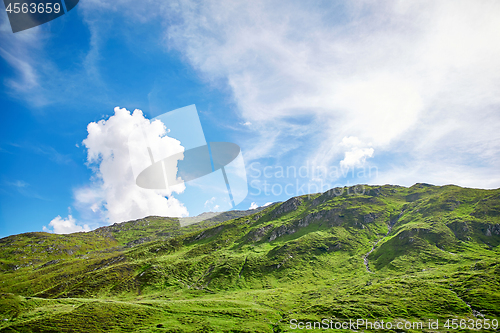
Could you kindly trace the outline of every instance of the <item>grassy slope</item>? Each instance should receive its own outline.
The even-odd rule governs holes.
[[[0,318],[9,319],[0,323],[0,331],[81,332],[135,331],[140,332],[258,332],[289,331],[289,319],[318,320],[325,318],[367,318],[401,320],[464,318],[474,318],[474,310],[490,318],[500,317],[500,190],[478,190],[449,186],[439,187],[417,184],[410,188],[395,186],[369,186],[363,195],[352,195],[352,190],[339,196],[332,193],[294,198],[250,215],[223,222],[211,221],[179,228],[177,220],[154,217],[115,225],[84,234],[58,235],[35,233],[13,236],[0,240],[0,256],[2,272]],[[371,273],[367,272],[362,259],[378,243],[368,257]]]

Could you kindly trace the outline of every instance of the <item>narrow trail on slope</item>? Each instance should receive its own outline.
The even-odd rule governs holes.
[[[392,228],[397,222],[402,215],[403,213],[403,211],[401,211],[397,218],[392,221],[389,222],[388,227],[388,231],[385,236],[384,236],[375,242],[372,247],[370,251],[363,256],[364,265],[365,265],[367,272],[372,273],[374,273],[370,270],[369,265],[368,259],[367,257],[374,251],[377,244],[384,239],[389,235],[392,229]]]
[[[479,317],[485,318],[484,314],[482,314],[479,310],[473,309],[471,305],[467,302],[461,298],[459,296],[457,292],[451,289],[448,289],[453,292],[460,301],[464,302],[471,311],[474,317],[478,318]]]
[[[373,273],[369,268],[368,258],[367,258],[374,250],[376,246],[379,242],[387,237],[391,231],[392,227],[392,225],[388,225],[388,229],[389,229],[385,236],[376,241],[373,245],[370,251],[363,256],[364,264],[368,273]]]

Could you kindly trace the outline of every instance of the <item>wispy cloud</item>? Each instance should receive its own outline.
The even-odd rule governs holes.
[[[52,161],[58,164],[68,164],[73,163],[73,161],[69,155],[63,154],[59,152],[54,148],[46,145],[32,145],[31,148],[35,153],[46,156]]]
[[[219,211],[220,207],[220,206],[216,204],[217,198],[215,197],[210,198],[212,199],[206,200],[204,206],[207,210],[211,212],[215,212]]]
[[[84,95],[91,100],[101,100],[105,98],[106,88],[104,84],[100,83],[95,64],[99,58],[92,47],[86,56],[86,60],[81,64],[77,64],[70,69],[62,68],[58,62],[51,56],[55,42],[56,35],[50,32],[51,22],[13,34],[10,28],[6,12],[0,16],[0,57],[12,68],[12,73],[5,73],[3,83],[7,93],[33,108],[34,112],[40,112],[43,107],[57,103],[63,103],[67,106],[72,105],[81,100],[80,96]],[[97,43],[94,37],[91,41],[92,46]]]
[[[13,34],[9,25],[6,12],[0,16],[0,46],[0,56],[14,71],[14,75],[5,77],[3,83],[11,94],[22,98],[36,106],[46,105],[47,101],[43,95],[40,80],[39,69],[43,68],[49,64],[41,58],[43,45],[48,36],[42,33],[40,27],[37,27]]]
[[[433,172],[433,156],[439,155],[443,167],[447,165],[472,171],[471,157],[483,160],[485,172],[498,176],[500,144],[500,96],[498,92],[500,79],[500,3],[494,1],[474,2],[465,1],[345,2],[345,6],[315,7],[308,3],[292,2],[285,6],[272,2],[203,2],[183,1],[172,7],[178,18],[167,30],[168,45],[182,51],[190,63],[208,78],[227,80],[244,122],[251,122],[257,136],[246,142],[247,156],[253,158],[266,157],[292,148],[296,151],[309,152],[307,158],[317,165],[335,163],[346,153],[339,144],[344,137],[354,136],[365,142],[372,142],[372,148],[359,149],[351,154],[357,161],[372,154],[372,150],[383,152],[402,152],[413,162],[405,165],[423,179]],[[322,126],[314,126],[315,132],[302,137],[305,146],[296,146],[294,142],[281,139],[291,133],[297,137],[311,128],[311,123],[291,124],[288,119],[310,115]],[[496,176],[488,179],[470,173],[480,187],[500,186]],[[444,182],[461,182],[451,175],[440,178]],[[415,170],[415,164],[428,166]]]
[[[384,163],[387,169],[380,172],[390,178],[402,167],[417,178],[432,177],[436,166],[459,169],[470,175],[470,182],[483,187],[498,187],[500,140],[500,96],[497,91],[500,84],[500,4],[496,1],[388,1],[324,3],[316,5],[302,2],[288,2],[287,6],[275,1],[196,1],[186,0],[171,2],[146,1],[144,7],[130,6],[131,0],[113,1],[90,0],[79,5],[91,32],[91,49],[85,60],[85,77],[100,81],[99,70],[100,48],[106,39],[109,26],[119,17],[121,24],[142,24],[158,18],[165,30],[157,35],[156,41],[164,43],[166,51],[175,50],[208,82],[216,86],[223,85],[231,91],[241,124],[249,124],[240,139],[246,161],[268,157],[294,165],[307,160],[316,165],[337,165],[346,159],[347,152],[357,164],[370,156],[372,164],[390,153],[393,163]],[[41,82],[39,72],[34,71],[34,56],[27,58],[7,47],[2,48],[28,65],[3,55],[18,73],[17,82]],[[344,137],[356,137],[361,141],[373,145],[347,151],[340,143]],[[121,14],[107,20],[97,20],[98,12]],[[445,173],[439,179],[443,182],[462,182]],[[479,177],[478,169],[493,176]],[[130,39],[131,46],[138,42]],[[146,10],[154,6],[153,12]]]
[[[16,180],[18,181],[11,182],[7,182],[8,185],[18,188],[24,188],[30,185],[24,181],[20,180]]]
[[[27,150],[31,153],[34,153],[39,155],[44,156],[53,162],[62,165],[67,165],[75,162],[73,161],[70,154],[64,154],[55,149],[54,147],[43,144],[38,143],[26,142],[20,143],[9,143],[6,145],[13,147],[21,149]],[[0,151],[12,154],[15,154],[5,149],[0,148]]]
[[[24,60],[14,56],[10,53],[2,48],[0,48],[0,56],[5,60],[14,68],[19,72],[20,78],[17,80],[12,79],[7,81],[9,86],[14,89],[22,91],[26,91],[38,86],[38,81],[37,76],[33,67],[27,60]]]
[[[13,154],[13,153],[2,147],[0,147],[0,152],[2,153]]]
[[[12,193],[12,191],[14,191],[20,194],[25,197],[29,198],[33,198],[43,200],[48,200],[47,198],[37,193],[37,191],[30,186],[30,184],[22,180],[16,180],[14,181],[4,181],[4,183],[7,187],[9,189],[6,193]]]

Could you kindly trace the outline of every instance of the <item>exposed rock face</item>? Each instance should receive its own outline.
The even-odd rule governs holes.
[[[343,219],[342,210],[338,209],[333,209],[329,210],[324,210],[312,213],[305,216],[305,217],[298,221],[298,227],[307,227],[311,223],[315,221],[324,220],[328,221],[328,226],[332,227],[341,225],[344,220]]]
[[[305,216],[304,217],[286,225],[283,225],[273,230],[269,236],[269,242],[283,236],[292,234],[298,231],[298,229],[306,227],[314,222],[322,220],[327,222],[328,227],[340,226],[344,221],[344,217],[342,209],[332,209],[328,210],[323,210],[311,213]],[[365,228],[365,224],[373,223],[378,216],[374,213],[370,213],[362,216],[362,220],[359,219],[354,222],[354,226],[363,229]]]
[[[127,243],[125,246],[127,248],[133,247],[137,245],[142,244],[146,242],[148,242],[152,239],[149,237],[143,237],[145,238],[140,238]]]
[[[461,240],[470,240],[474,232],[483,234],[488,237],[496,236],[500,236],[500,224],[496,224],[480,223],[469,221],[470,222],[466,221],[462,222],[454,222],[447,225],[452,231],[457,238]]]
[[[500,225],[498,224],[494,224],[496,225],[489,225],[487,229],[486,230],[485,235],[489,237],[493,235],[500,235]]]
[[[285,235],[289,235],[295,233],[298,229],[306,227],[315,221],[324,220],[328,221],[328,225],[331,227],[334,226],[338,226],[342,224],[343,220],[340,209],[333,209],[331,210],[324,210],[306,215],[306,216],[289,224],[281,226],[272,231],[269,237],[269,241],[272,241],[276,239]]]
[[[249,239],[256,242],[261,240],[269,230],[273,228],[273,224],[269,224],[269,225],[261,227],[250,233],[249,234]]]
[[[282,225],[273,231],[270,236],[269,239],[270,242],[276,239],[276,238],[295,233],[297,229],[294,225]]]
[[[274,210],[272,214],[273,218],[284,215],[297,209],[302,203],[302,199],[298,197],[295,197],[288,200],[282,204],[276,209]]]

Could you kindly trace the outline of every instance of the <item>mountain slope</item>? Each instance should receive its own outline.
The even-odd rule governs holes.
[[[98,229],[92,232],[68,235],[35,233],[12,236],[0,240],[2,271],[0,318],[4,317],[0,331],[21,331],[27,327],[35,331],[120,331],[125,330],[170,332],[222,331],[243,332],[290,331],[290,319],[315,321],[325,318],[350,319],[366,318],[400,320],[426,320],[430,318],[497,318],[500,314],[500,190],[485,190],[417,184],[409,188],[398,186],[364,186],[363,194],[355,188],[333,189],[322,194],[297,197],[261,210],[238,214],[235,219],[206,221],[181,228],[177,219],[151,217]],[[94,315],[100,320],[96,322],[87,320]]]

